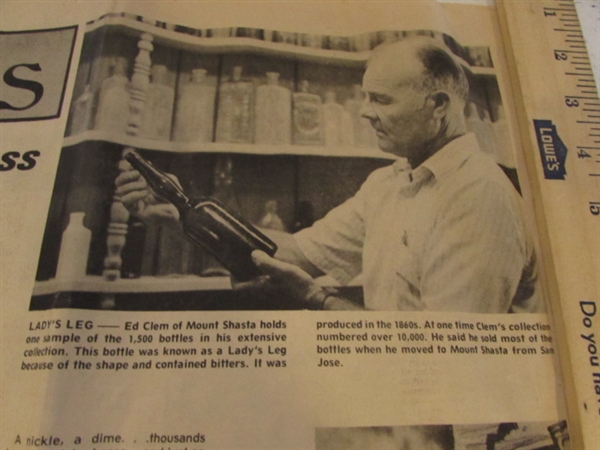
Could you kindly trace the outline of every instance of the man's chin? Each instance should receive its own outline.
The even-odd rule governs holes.
[[[396,147],[392,145],[391,144],[388,140],[380,138],[378,138],[378,147],[382,152],[390,154],[395,156],[402,157],[402,156],[398,154],[398,151]]]

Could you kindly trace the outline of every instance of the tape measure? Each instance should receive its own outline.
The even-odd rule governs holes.
[[[597,366],[600,341],[593,345],[581,336],[600,335],[600,101],[576,8],[571,0],[498,0],[498,10],[527,170],[532,189],[544,261],[549,276],[548,289],[559,353],[562,365],[573,448],[595,450],[600,448],[600,370]]]

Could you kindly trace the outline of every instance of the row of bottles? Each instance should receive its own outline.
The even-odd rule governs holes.
[[[325,91],[324,102],[320,95],[310,92],[308,81],[300,80],[298,92],[293,93],[279,82],[279,72],[267,72],[264,83],[257,86],[255,81],[243,78],[242,66],[235,66],[230,78],[222,82],[218,88],[207,79],[207,70],[200,68],[192,70],[192,79],[180,86],[176,96],[175,89],[167,83],[168,71],[165,65],[153,65],[151,71],[151,82],[148,89],[139,136],[148,139],[194,143],[219,142],[275,145],[309,145],[376,148],[376,137],[367,120],[360,117],[360,106],[362,102],[360,86],[355,85],[353,95],[343,105],[338,102],[334,90]],[[87,86],[80,98],[73,102],[70,134],[74,135],[91,128],[121,134],[126,132],[129,115],[129,91],[125,58],[114,58],[112,74],[102,82],[98,95],[94,123],[92,119],[95,97]],[[215,125],[215,105],[216,109],[216,130]]]

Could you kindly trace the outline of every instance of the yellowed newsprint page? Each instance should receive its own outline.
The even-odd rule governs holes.
[[[434,1],[358,2],[202,2],[2,1],[0,14],[1,358],[1,450],[187,450],[254,449],[436,450],[585,449],[578,422],[569,419],[548,295],[552,274],[541,255],[532,191],[522,156],[513,96],[494,6],[443,4]]]

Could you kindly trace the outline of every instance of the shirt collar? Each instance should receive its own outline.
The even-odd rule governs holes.
[[[439,179],[443,177],[447,174],[455,171],[473,154],[480,151],[476,137],[474,133],[468,133],[460,137],[454,139],[420,165],[417,169],[411,170],[411,169],[406,159],[399,159],[393,165],[394,173],[408,183],[415,183],[422,184],[430,178],[435,178]]]
[[[460,137],[454,139],[433,155],[424,162],[416,170],[423,167],[431,172],[436,179],[443,178],[446,174],[455,172],[468,158],[480,151],[476,137],[474,133],[468,133]]]

